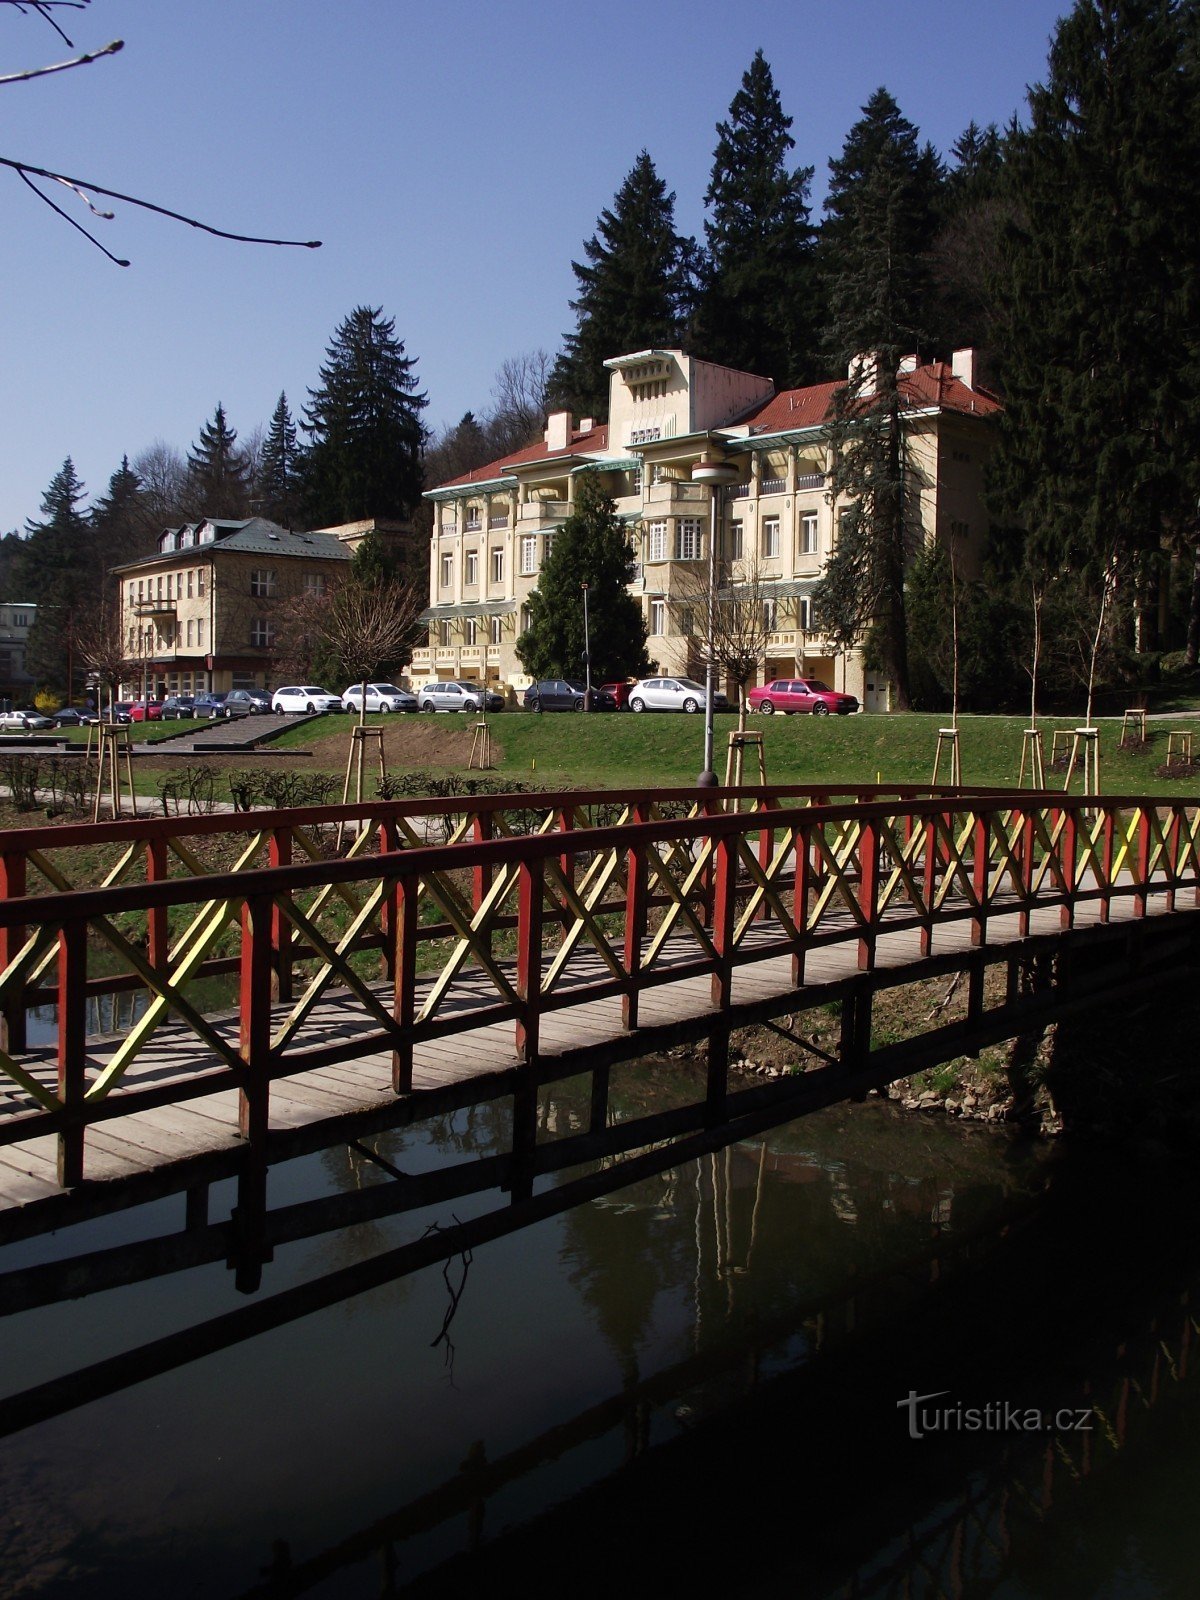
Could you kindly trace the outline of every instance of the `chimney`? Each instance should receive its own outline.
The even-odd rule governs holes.
[[[865,397],[874,394],[877,388],[878,355],[874,352],[864,352],[851,357],[848,370],[848,377],[851,384],[857,384],[861,395]]]
[[[572,413],[568,411],[560,411],[549,414],[544,436],[547,447],[551,451],[565,450],[569,446],[572,432]]]
[[[898,374],[901,375],[916,372],[918,364],[918,358],[916,353],[912,353],[901,357],[898,366]]]
[[[969,348],[954,351],[952,357],[952,374],[968,388],[973,390],[976,386],[976,353],[974,349]]]
[[[580,420],[579,429],[580,433],[585,434],[589,433],[595,428],[595,420],[591,417],[585,417]]]

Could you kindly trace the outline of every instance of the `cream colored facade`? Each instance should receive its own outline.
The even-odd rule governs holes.
[[[410,674],[416,683],[437,677],[486,681],[504,690],[520,691],[529,681],[513,648],[555,531],[572,511],[579,474],[599,471],[626,524],[637,565],[632,588],[644,607],[650,657],[664,673],[695,670],[696,637],[686,626],[688,606],[704,583],[714,519],[721,561],[754,566],[774,623],[758,681],[793,675],[815,676],[858,695],[868,709],[886,709],[889,689],[866,670],[860,650],[840,653],[815,629],[810,597],[834,543],[841,507],[828,497],[826,425],[835,383],[776,394],[769,380],[697,360],[677,350],[649,350],[610,360],[610,421],[604,426],[560,412],[549,417],[543,442],[427,493],[434,511],[430,558],[429,644],[415,651]],[[975,386],[974,353],[961,350],[951,364],[904,368],[909,454],[926,539],[954,539],[961,572],[977,571],[985,528],[982,473],[998,403]],[[738,471],[738,481],[716,492],[690,476],[701,457],[721,459]]]

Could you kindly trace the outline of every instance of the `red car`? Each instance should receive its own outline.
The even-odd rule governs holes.
[[[133,722],[162,720],[162,703],[157,701],[138,701],[131,704],[129,714]]]
[[[600,686],[600,692],[612,696],[617,710],[623,710],[627,708],[630,693],[635,684],[635,680],[624,680],[619,682],[609,682]]]
[[[855,696],[835,691],[818,679],[787,679],[777,680],[750,690],[747,697],[750,710],[768,714],[778,711],[788,715],[799,712],[823,716],[831,714],[848,715],[859,711],[859,702]]]

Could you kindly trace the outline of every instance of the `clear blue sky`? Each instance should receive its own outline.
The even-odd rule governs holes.
[[[90,223],[108,247],[133,265],[117,269],[30,193],[16,175],[0,169],[0,532],[23,526],[67,454],[94,498],[120,463],[160,439],[184,452],[220,400],[239,434],[267,422],[282,389],[298,417],[336,324],[357,304],[382,305],[416,359],[433,429],[488,406],[494,374],[504,358],[542,346],[552,354],[571,325],[572,263],[643,146],[674,193],[679,230],[700,235],[715,132],[757,47],[763,47],[793,126],[795,163],[815,165],[814,206],[824,197],[828,165],[873,89],[885,84],[923,135],[944,153],[973,116],[981,124],[1024,113],[1026,86],[1044,76],[1048,41],[1066,0],[761,0],[753,6],[611,0],[595,7],[470,0],[94,0],[88,11],[58,14],[79,48],[124,38],[125,50],[111,59],[34,82],[4,86],[0,154],[130,192],[234,231],[325,241],[319,252],[230,244],[118,203],[116,221]],[[0,5],[0,74],[48,63],[71,54],[44,21]],[[62,191],[58,202],[82,221],[85,211]]]

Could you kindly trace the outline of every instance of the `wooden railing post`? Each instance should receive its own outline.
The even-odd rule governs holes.
[[[932,954],[934,920],[934,905],[937,894],[939,850],[937,834],[936,817],[931,814],[920,824],[924,831],[922,874],[922,890],[926,911],[920,931],[920,953],[924,958]]]
[[[858,941],[858,965],[861,970],[870,970],[874,968],[878,915],[879,860],[879,839],[876,824],[871,820],[862,825],[859,837],[860,881],[859,907],[867,928]]]
[[[149,907],[147,914],[148,957],[151,965],[164,972],[168,964],[169,938],[168,907]],[[146,841],[146,882],[156,882],[166,880],[168,872],[167,844],[165,838],[155,835]]]
[[[517,971],[516,991],[521,1002],[521,1011],[516,1024],[516,1049],[523,1060],[532,1064],[538,1057],[542,969],[542,948],[544,909],[544,860],[539,857],[520,863],[518,884]]]
[[[808,900],[814,872],[812,843],[810,838],[811,826],[802,822],[794,835],[793,850],[794,870],[792,912],[793,920],[800,938],[799,948],[793,951],[791,967],[792,984],[796,987],[802,987],[805,975],[805,957],[809,942],[808,921]]]
[[[711,979],[710,990],[712,1002],[721,1012],[727,1011],[731,1003],[733,939],[735,925],[737,861],[736,837],[726,833],[715,841],[715,863],[712,926],[711,935],[717,961]]]
[[[1060,925],[1064,930],[1074,926],[1075,905],[1074,901],[1077,873],[1077,841],[1078,813],[1072,808],[1065,812],[1058,845],[1062,887],[1064,898],[1060,911]]]
[[[389,888],[385,869],[383,876],[383,890],[380,903],[380,928],[382,941],[380,966],[382,977],[395,978],[395,947],[394,928],[397,912],[395,883]],[[399,850],[399,833],[394,821],[385,818],[380,825],[378,833],[378,849],[382,868],[386,869],[386,858]]]
[[[479,862],[472,869],[472,911],[478,913],[492,887],[494,872],[492,864],[488,862]],[[477,813],[473,819],[472,835],[474,843],[485,843],[493,838],[493,814],[489,811]],[[485,934],[487,949],[490,955],[492,949],[491,927]]]
[[[577,876],[577,854],[572,850],[566,850],[559,857],[559,870],[566,883],[574,889]],[[569,844],[575,829],[574,811],[569,807],[561,807],[557,815],[557,831],[565,837]],[[560,924],[560,943],[567,939],[570,928],[570,922],[564,919]]]
[[[24,979],[11,985],[0,1007],[0,1047],[10,1054],[19,1054],[28,1047]],[[22,851],[0,852],[0,899],[6,901],[26,894],[26,857]],[[27,933],[25,926],[0,927],[0,971],[5,970],[24,945]]]
[[[273,901],[269,896],[259,895],[243,903],[241,924],[242,940],[239,994],[240,1020],[240,1053],[245,1064],[246,1079],[239,1092],[238,1120],[240,1133],[257,1149],[264,1148],[269,1125],[272,949],[271,942]]]
[[[273,904],[271,918],[271,943],[273,970],[273,994],[279,1001],[286,1001],[292,999],[294,928],[279,906]],[[293,860],[293,840],[290,828],[282,827],[271,830],[268,860],[271,867],[289,867]]]
[[[1035,867],[1035,828],[1034,809],[1037,802],[1021,802],[1026,808],[1022,821],[1020,875],[1023,904],[1018,921],[1019,934],[1022,939],[1028,937],[1030,925],[1030,915],[1029,904],[1032,898]]]
[[[976,816],[973,831],[973,888],[977,909],[971,920],[971,942],[973,946],[983,946],[986,942],[989,882],[990,878],[990,814],[981,810]]]
[[[634,846],[627,853],[626,897],[624,939],[624,965],[628,984],[622,999],[622,1022],[628,1032],[638,1027],[642,947],[647,924],[648,871],[644,847]],[[646,821],[645,807],[637,804],[632,811],[631,824],[635,825]]]
[[[419,931],[419,878],[412,873],[399,877],[392,901],[394,909],[391,929],[393,974],[393,1017],[400,1030],[392,1055],[392,1088],[397,1094],[411,1092],[413,1077],[413,1034],[416,1010],[416,961]]]
[[[57,1141],[57,1179],[62,1187],[71,1187],[81,1182],[84,1176],[86,1027],[87,933],[86,922],[76,919],[63,923],[59,936],[57,999],[58,1011],[57,1091],[65,1109],[65,1123]]]
[[[1150,819],[1147,809],[1143,805],[1138,827],[1137,864],[1137,890],[1134,896],[1134,909],[1136,917],[1144,917],[1147,911],[1150,869],[1151,840]]]

